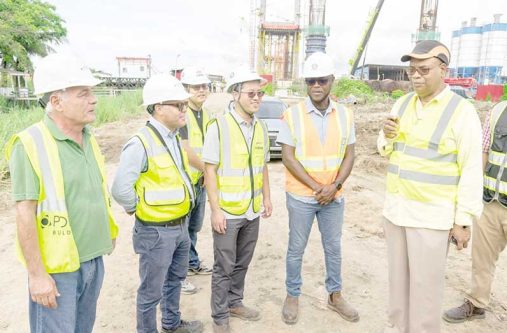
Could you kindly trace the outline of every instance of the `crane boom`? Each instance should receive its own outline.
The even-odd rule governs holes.
[[[363,36],[354,56],[349,62],[351,64],[351,68],[350,75],[354,75],[361,57],[363,53],[364,49],[367,44],[374,26],[384,2],[384,0],[379,0],[375,9],[370,14],[367,23],[366,28],[363,34]]]

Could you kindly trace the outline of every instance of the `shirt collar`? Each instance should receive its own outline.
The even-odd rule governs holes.
[[[163,124],[152,116],[151,115],[148,121],[155,127],[162,137],[165,137],[174,138],[178,132],[179,132],[177,128],[175,131],[171,131]]]
[[[241,125],[250,126],[250,125],[247,121],[243,119],[235,109],[234,107],[231,107],[230,111],[235,120]],[[257,119],[254,114],[251,125],[254,126],[257,120]]]
[[[445,98],[447,94],[451,92],[450,88],[446,83],[444,90],[441,91],[438,95],[434,96],[430,102],[428,104],[435,102],[437,102],[437,103],[441,102],[443,98]],[[415,95],[416,101],[422,103],[418,97],[416,93]]]
[[[57,125],[53,119],[46,113],[43,120],[44,123],[47,127],[52,136],[57,140],[62,141],[68,140],[72,140],[62,132],[62,131]],[[90,128],[87,124],[83,129],[83,135],[87,136],[90,132]]]
[[[307,96],[305,100],[306,108],[306,112],[309,113],[313,112],[319,115],[322,115],[321,111],[316,108],[313,104],[309,96]],[[328,96],[329,101],[329,105],[324,114],[326,115],[330,113],[334,110],[332,102]]]

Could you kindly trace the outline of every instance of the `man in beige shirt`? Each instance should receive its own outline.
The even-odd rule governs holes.
[[[410,54],[403,56],[401,61],[411,61],[407,71],[415,91],[400,98],[385,121],[378,139],[378,148],[381,155],[389,158],[386,185],[387,189],[383,212],[384,228],[388,251],[389,291],[388,326],[384,332],[440,332],[440,310],[442,302],[446,259],[449,241],[455,243],[459,251],[466,246],[470,238],[470,227],[482,210],[481,192],[482,184],[481,151],[481,126],[476,111],[470,103],[453,93],[444,82],[450,57],[447,47],[436,41],[420,41]]]

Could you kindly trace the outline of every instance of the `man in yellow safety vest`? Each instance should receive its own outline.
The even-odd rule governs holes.
[[[28,272],[30,331],[35,332],[92,332],[96,314],[96,306],[104,275],[103,255],[112,253],[118,232],[118,228],[111,213],[109,193],[106,184],[103,155],[88,125],[96,119],[96,100],[91,88],[100,83],[76,57],[68,53],[50,54],[41,60],[35,70],[33,79],[35,94],[42,95],[41,104],[45,106],[46,113],[43,120],[15,135],[6,146],[6,153],[9,164],[16,210],[18,253]]]
[[[259,232],[259,217],[270,217],[272,210],[268,177],[269,143],[267,130],[264,124],[255,117],[264,92],[260,90],[262,78],[247,68],[241,68],[230,74],[226,90],[233,95],[234,103],[229,112],[210,123],[205,139],[203,154],[206,182],[211,210],[211,222],[213,231],[214,261],[212,277],[211,305],[213,321],[213,328],[216,333],[230,332],[229,317],[233,316],[245,320],[255,321],[260,319],[259,311],[243,305],[243,297],[245,278],[249,264],[252,258]]]
[[[187,321],[181,320],[179,308],[181,285],[187,275],[190,240],[188,234],[188,214],[192,208],[195,196],[193,187],[189,174],[190,170],[187,156],[180,143],[178,129],[185,125],[188,95],[181,84],[175,77],[165,74],[157,74],[148,79],[143,89],[143,104],[151,116],[145,126],[127,142],[122,152],[119,165],[112,189],[113,196],[129,215],[135,214],[135,223],[133,231],[133,248],[139,256],[139,273],[141,282],[137,292],[137,333],[157,333],[157,304],[161,304],[161,319],[162,333],[173,332],[187,333],[202,332],[203,328],[201,321]]]
[[[381,155],[389,157],[387,170],[386,193],[383,214],[388,257],[389,289],[388,326],[384,332],[439,332],[446,259],[449,241],[454,242],[459,250],[467,246],[470,236],[470,228],[474,219],[478,218],[482,212],[481,191],[482,185],[481,150],[481,127],[477,113],[470,103],[452,92],[444,82],[450,58],[448,47],[437,41],[419,41],[411,53],[403,56],[401,61],[410,61],[407,73],[415,91],[402,97],[396,102],[384,123],[378,138],[378,148]]]

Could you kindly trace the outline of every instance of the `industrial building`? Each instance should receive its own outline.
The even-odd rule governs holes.
[[[118,71],[118,77],[123,78],[141,78],[145,79],[151,77],[151,57],[149,56],[147,57],[117,57]]]
[[[468,24],[466,21],[462,23],[462,27],[458,30],[453,31],[452,35],[451,50],[451,74],[453,77],[464,78],[473,77],[481,84],[500,84],[507,81],[506,75],[507,63],[507,23],[500,22],[501,14],[495,14],[493,22],[478,27],[476,18],[472,18]]]
[[[367,64],[357,68],[353,75],[356,78],[363,80],[383,80],[388,79],[396,81],[408,81],[409,79],[406,73],[406,66],[391,65],[377,64]]]

